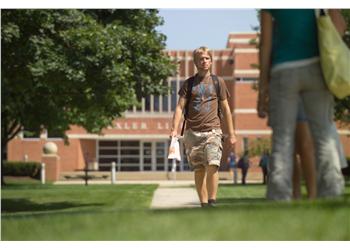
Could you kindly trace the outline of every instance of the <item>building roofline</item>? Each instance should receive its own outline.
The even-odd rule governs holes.
[[[229,32],[229,36],[231,34],[256,34],[259,32],[253,32],[255,31],[250,32],[246,31],[248,32]]]
[[[232,51],[233,49],[234,48],[229,48],[225,47],[221,49],[219,48],[211,49],[209,46],[209,51]],[[193,50],[185,50],[187,49],[183,50],[171,49],[166,49],[165,52],[176,51],[174,52],[178,51],[185,52],[191,52],[192,54]]]

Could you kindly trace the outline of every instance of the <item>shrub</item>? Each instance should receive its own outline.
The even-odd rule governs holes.
[[[5,161],[2,167],[4,176],[27,176],[38,179],[40,178],[40,174],[41,164],[37,162],[9,162]]]

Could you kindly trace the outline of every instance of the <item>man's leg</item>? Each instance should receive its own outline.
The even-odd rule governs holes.
[[[222,155],[222,144],[221,137],[222,139],[222,134],[221,130],[213,130],[208,136],[206,141],[205,152],[204,154],[208,164],[206,169],[207,173],[207,187],[209,199],[208,201],[209,205],[215,204],[216,200],[216,196],[218,188],[218,181],[219,177],[218,172],[218,168],[219,168]]]
[[[206,177],[207,182],[208,198],[212,200],[216,200],[216,198],[218,187],[219,174],[218,173],[218,167],[214,165],[209,165],[207,168],[207,179]]]
[[[201,203],[208,203],[208,194],[206,182],[206,171],[204,167],[202,167],[194,170],[195,180],[196,189]]]

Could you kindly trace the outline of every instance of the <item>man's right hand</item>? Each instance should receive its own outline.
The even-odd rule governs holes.
[[[171,130],[170,137],[172,138],[173,137],[177,137],[177,131],[175,130]]]

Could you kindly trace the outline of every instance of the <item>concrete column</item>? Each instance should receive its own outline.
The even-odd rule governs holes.
[[[42,160],[42,164],[45,164],[45,176],[47,181],[52,181],[50,182],[56,181],[59,179],[60,169],[61,168],[60,163],[60,158],[57,154],[57,148],[56,144],[52,142],[49,142],[44,145],[43,150]]]
[[[42,163],[46,164],[45,165],[45,170],[46,180],[51,182],[56,181],[59,179],[60,167],[60,157],[57,155],[43,154],[42,157]]]
[[[111,184],[115,184],[116,176],[116,164],[117,163],[113,162],[111,164]]]
[[[41,163],[41,183],[44,184],[45,184],[46,176],[45,168],[45,166],[46,168],[45,163]]]

